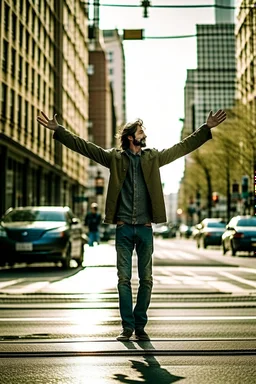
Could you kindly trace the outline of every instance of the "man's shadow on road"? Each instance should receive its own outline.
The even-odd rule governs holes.
[[[124,346],[128,349],[135,350],[139,350],[136,346],[136,344],[140,346],[145,351],[151,350],[153,354],[147,354],[143,355],[144,362],[142,361],[131,359],[133,360],[128,360],[132,363],[131,367],[141,375],[136,378],[131,380],[127,375],[121,374],[115,374],[113,379],[120,383],[131,384],[138,384],[138,379],[143,379],[142,383],[151,384],[170,384],[178,381],[185,378],[184,377],[176,376],[169,373],[167,369],[162,368],[158,361],[155,357],[153,352],[155,349],[150,341],[138,341],[137,340],[135,344],[132,340],[128,342],[122,342]]]

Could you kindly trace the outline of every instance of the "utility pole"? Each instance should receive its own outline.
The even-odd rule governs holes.
[[[151,6],[150,1],[146,0],[142,0],[141,3],[141,5],[144,9],[143,17],[146,18],[148,18],[148,7],[150,7]]]

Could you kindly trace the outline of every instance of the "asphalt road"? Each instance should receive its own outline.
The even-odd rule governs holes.
[[[17,266],[13,269],[5,268],[0,270],[0,383],[47,383],[76,384],[144,383],[157,384],[178,383],[209,384],[252,384],[256,382],[256,276],[255,259],[244,255],[237,257],[223,256],[218,248],[198,250],[192,240],[161,240],[155,240],[154,266],[154,285],[147,329],[151,337],[150,342],[139,342],[132,338],[130,342],[121,343],[114,339],[120,330],[114,246],[109,244],[85,250],[85,268],[76,268],[75,263],[70,271],[64,271],[54,266]],[[136,256],[134,256],[133,291],[135,296],[137,287]]]

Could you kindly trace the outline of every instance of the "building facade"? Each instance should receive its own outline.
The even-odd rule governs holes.
[[[235,35],[235,24],[217,24],[213,25],[197,25],[197,69],[195,73],[195,128],[203,123],[210,110],[217,110],[221,108],[228,109],[232,108],[235,104],[236,88],[236,84]]]
[[[124,50],[123,46],[122,39],[117,30],[103,30],[103,34],[105,47],[107,58],[107,64],[110,83],[112,87],[114,96],[114,104],[116,116],[116,124],[118,128],[126,123],[126,91],[125,68],[125,61]]]
[[[236,44],[237,72],[237,97],[242,103],[248,107],[248,112],[251,116],[251,120],[256,130],[256,120],[255,122],[256,114],[256,16],[255,1],[251,0],[244,0],[240,2],[237,14],[236,33]]]
[[[1,213],[11,206],[30,205],[69,205],[79,214],[82,208],[80,197],[84,195],[87,185],[87,160],[79,155],[68,150],[52,139],[52,132],[39,125],[36,120],[42,109],[50,116],[57,112],[59,122],[75,133],[87,138],[89,97],[87,72],[88,68],[88,17],[87,8],[82,2],[63,0],[57,2],[53,0],[36,1],[28,0],[9,1],[3,0],[0,4],[0,55],[1,59],[0,74],[0,165],[1,169],[0,208]]]

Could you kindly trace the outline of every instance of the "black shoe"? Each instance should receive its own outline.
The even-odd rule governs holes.
[[[120,334],[118,335],[116,339],[120,341],[129,341],[129,340],[133,333],[133,330],[129,328],[124,328]]]
[[[135,335],[138,340],[142,340],[147,341],[145,340],[150,340],[150,338],[148,334],[147,334],[143,328],[139,329],[135,329]]]

